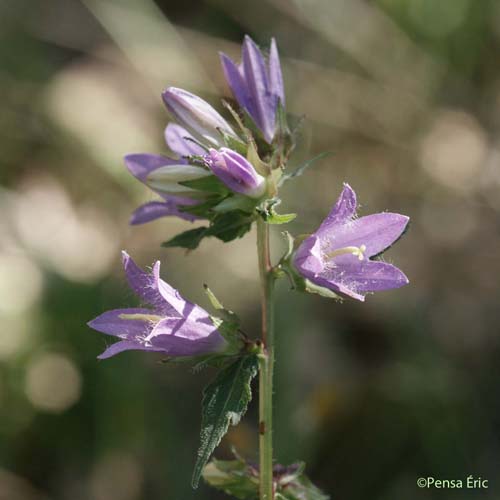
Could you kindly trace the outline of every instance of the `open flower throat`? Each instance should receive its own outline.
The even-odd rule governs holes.
[[[350,254],[357,257],[360,261],[364,259],[364,253],[366,250],[366,245],[363,244],[358,247],[356,246],[348,246],[325,253],[324,256],[327,260],[331,260],[338,256],[343,255]]]

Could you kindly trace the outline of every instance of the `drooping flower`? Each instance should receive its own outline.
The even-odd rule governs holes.
[[[262,133],[267,142],[271,143],[275,135],[276,129],[276,114],[279,101],[284,108],[285,100],[283,81],[279,57],[276,43],[274,39],[271,40],[269,58],[267,63],[261,51],[251,38],[247,35],[244,40],[242,48],[242,61],[239,65],[234,62],[226,55],[221,52],[220,57],[226,80],[235,98],[241,107],[246,110]]]
[[[127,350],[140,350],[161,352],[170,357],[182,357],[202,355],[225,351],[227,343],[214,325],[208,313],[199,306],[183,299],[177,291],[159,277],[160,261],[155,263],[150,274],[139,268],[127,253],[123,251],[122,255],[125,272],[130,286],[136,294],[150,308],[128,308],[107,311],[88,323],[91,328],[100,332],[117,337],[121,340],[113,344],[104,351],[98,358],[105,359]]]
[[[177,183],[181,180],[191,180],[195,178],[200,178],[206,175],[210,175],[209,171],[160,155],[143,153],[145,154],[132,154],[125,156],[124,161],[126,166],[132,175],[162,196],[163,200],[148,202],[137,208],[133,213],[130,220],[130,224],[135,225],[142,224],[164,216],[176,216],[189,221],[194,221],[197,217],[182,211],[180,207],[196,205],[199,197],[196,191]]]
[[[385,262],[369,259],[390,247],[403,233],[409,221],[408,217],[393,213],[381,213],[355,218],[357,204],[355,192],[346,183],[340,197],[328,216],[322,223],[317,231],[302,242],[293,256],[293,264],[300,274],[315,284],[363,301],[366,293],[398,288],[409,283],[404,273],[396,267]]]
[[[185,90],[173,87],[168,87],[162,94],[163,100],[167,108],[180,124],[202,142],[214,146],[222,145],[223,133],[237,139],[237,135],[224,118],[208,103],[199,97]]]
[[[206,157],[206,162],[211,170],[228,188],[237,193],[243,194],[252,198],[259,198],[264,194],[266,187],[266,181],[264,177],[259,174],[248,160],[238,153],[230,149],[222,147],[218,151],[210,148],[209,153]]]

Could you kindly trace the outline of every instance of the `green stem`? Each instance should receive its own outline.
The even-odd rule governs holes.
[[[267,224],[259,218],[257,222],[257,241],[261,287],[262,329],[262,343],[263,347],[260,360],[259,383],[259,434],[260,478],[260,500],[273,500],[274,495],[273,486],[273,458],[272,435],[273,385],[274,350],[273,311],[273,297],[274,279],[270,260],[269,237],[269,229]]]

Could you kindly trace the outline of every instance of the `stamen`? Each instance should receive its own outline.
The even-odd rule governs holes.
[[[124,313],[119,315],[120,320],[121,319],[127,320],[131,320],[150,321],[156,323],[163,319],[162,316],[155,315],[151,314],[143,314],[139,313],[129,314]]]
[[[328,259],[332,259],[338,256],[347,254],[351,254],[358,257],[360,261],[364,259],[364,253],[366,250],[366,245],[363,244],[358,247],[354,246],[349,246],[341,248],[325,254]]]

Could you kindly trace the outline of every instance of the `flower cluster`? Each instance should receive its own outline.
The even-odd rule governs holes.
[[[169,87],[162,94],[163,102],[175,121],[166,126],[164,137],[172,156],[148,153],[129,154],[123,159],[130,173],[160,196],[159,200],[147,202],[133,212],[130,224],[142,224],[164,216],[175,216],[188,221],[203,220],[209,225],[187,231],[167,242],[165,246],[183,246],[190,249],[195,248],[204,236],[214,236],[226,242],[243,235],[257,217],[262,217],[269,223],[282,223],[288,220],[268,216],[279,201],[276,197],[278,186],[288,178],[284,173],[285,166],[274,153],[284,145],[283,136],[291,134],[278,117],[284,111],[285,97],[281,67],[276,43],[273,38],[267,58],[250,37],[246,36],[243,43],[241,61],[237,64],[225,54],[220,55],[226,81],[239,108],[239,114],[227,105],[236,122],[233,126],[205,100],[183,89]],[[376,258],[401,236],[407,226],[408,218],[394,213],[382,213],[356,218],[356,193],[346,184],[338,200],[328,216],[314,233],[294,245],[293,250],[277,267],[292,276],[299,289],[311,291],[327,290],[363,301],[367,293],[400,287],[408,283],[406,276],[396,267]],[[140,271],[128,255],[124,254],[125,271],[132,287],[143,301],[154,309],[127,309],[107,312],[89,323],[92,328],[123,339],[103,353],[101,358],[129,349],[161,351],[170,356],[189,356],[224,350],[225,343],[205,310],[183,300],[177,292],[159,278],[159,263],[155,263],[151,275]]]
[[[164,136],[172,156],[149,153],[128,154],[123,160],[130,173],[159,196],[158,200],[145,203],[132,213],[130,224],[143,224],[165,216],[173,216],[200,224],[166,241],[162,246],[195,249],[205,237],[214,237],[226,242],[242,236],[257,222],[259,273],[261,280],[263,334],[261,340],[252,340],[242,331],[236,314],[224,308],[207,287],[206,292],[216,312],[214,317],[201,307],[184,299],[177,290],[160,278],[160,262],[156,262],[150,271],[143,270],[123,251],[123,265],[129,285],[143,304],[139,307],[109,310],[88,323],[91,328],[120,339],[104,350],[99,359],[105,359],[128,350],[155,351],[173,360],[196,361],[200,367],[209,364],[218,368],[218,375],[204,388],[201,440],[191,484],[196,488],[202,475],[209,484],[243,499],[303,498],[328,499],[305,475],[303,463],[284,468],[274,462],[272,451],[273,344],[272,323],[272,289],[276,278],[288,276],[295,289],[331,297],[346,296],[364,302],[366,294],[401,287],[409,282],[403,271],[379,258],[405,231],[409,220],[406,216],[385,212],[357,218],[357,199],[353,188],[345,184],[338,200],[318,229],[311,234],[294,239],[288,234],[289,248],[275,266],[271,263],[268,225],[289,223],[297,214],[277,214],[279,187],[302,174],[312,161],[307,162],[290,173],[286,172],[288,159],[294,147],[295,130],[291,131],[285,109],[285,94],[277,45],[273,38],[267,55],[247,36],[243,42],[241,62],[237,63],[221,53],[222,68],[234,100],[224,105],[234,121],[233,126],[205,100],[183,89],[169,87],[162,94],[163,102],[175,122],[167,124]],[[236,425],[244,414],[252,397],[251,382],[259,371],[259,403],[260,463],[254,466],[237,457],[232,461],[208,461],[231,424]]]

